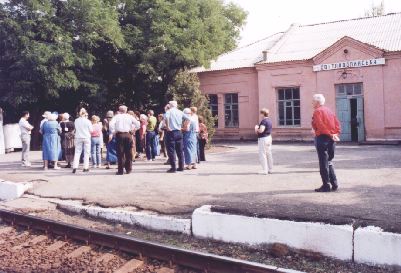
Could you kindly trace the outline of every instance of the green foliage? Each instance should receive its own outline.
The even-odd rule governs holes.
[[[215,124],[216,118],[212,116],[212,113],[209,107],[209,102],[208,97],[201,93],[199,80],[197,75],[193,73],[189,73],[188,71],[180,71],[176,76],[173,82],[169,86],[167,95],[169,99],[173,99],[177,101],[180,107],[188,108],[194,106],[198,108],[198,115],[203,117],[206,127],[207,125],[209,136],[209,140],[211,140],[215,132]]]
[[[221,0],[25,0],[10,0],[0,5],[0,105],[10,112],[14,112],[24,109],[34,110],[38,112],[45,110],[67,111],[74,113],[77,107],[84,104],[91,111],[99,114],[122,103],[140,110],[152,108],[160,111],[167,101],[167,92],[184,77],[195,77],[180,72],[200,65],[208,66],[210,61],[219,55],[234,48],[241,28],[246,18],[246,13],[234,4],[226,4]],[[191,102],[207,109],[205,98],[200,95],[198,83],[193,79],[187,81],[186,86]],[[191,88],[188,83],[195,84]]]

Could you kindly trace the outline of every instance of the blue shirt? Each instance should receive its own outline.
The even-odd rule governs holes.
[[[263,132],[262,133],[258,133],[258,138],[266,137],[270,135],[272,131],[272,123],[270,119],[268,118],[264,118],[260,123],[259,127],[264,126],[265,128]]]
[[[183,121],[188,118],[185,117],[183,112],[177,108],[173,107],[175,108],[172,108],[166,112],[165,117],[168,123],[168,128],[172,131],[176,130],[180,130],[182,129]]]

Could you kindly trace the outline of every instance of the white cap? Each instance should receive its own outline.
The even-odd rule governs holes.
[[[177,101],[171,101],[169,102],[170,106],[174,108],[178,106],[178,105]]]
[[[47,118],[48,118],[48,116],[52,113],[49,111],[45,111],[42,116],[42,117]]]
[[[190,108],[186,108],[183,110],[184,114],[186,114],[190,115],[192,112]]]

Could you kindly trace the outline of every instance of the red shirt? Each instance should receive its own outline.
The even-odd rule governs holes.
[[[335,114],[328,108],[324,106],[320,106],[314,111],[312,119],[312,128],[314,129],[315,133],[316,136],[323,135],[333,136],[334,135],[340,134],[341,130],[340,128],[340,124]]]

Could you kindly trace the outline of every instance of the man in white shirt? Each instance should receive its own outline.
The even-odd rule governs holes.
[[[132,169],[132,162],[133,156],[132,152],[133,138],[133,131],[140,128],[140,123],[133,116],[128,114],[127,111],[128,110],[126,106],[123,105],[119,107],[118,115],[117,113],[110,122],[110,129],[112,133],[116,136],[117,146],[118,172],[115,174],[120,175],[124,175],[124,167],[127,174],[131,173]]]
[[[24,111],[19,122],[20,132],[21,130],[22,151],[22,166],[28,167],[32,165],[31,164],[29,160],[29,156],[31,137],[31,132],[34,127],[28,122],[30,115],[28,111]]]
[[[75,149],[73,167],[73,173],[75,173],[79,165],[80,158],[83,150],[84,154],[84,167],[83,172],[89,172],[89,158],[91,150],[91,133],[93,130],[92,124],[89,120],[87,111],[83,108],[78,112],[80,117],[76,119],[74,123],[75,127]]]

